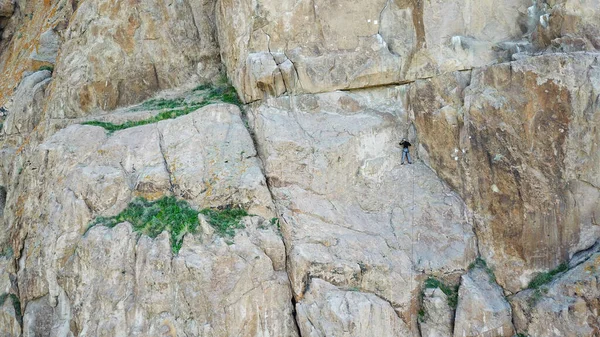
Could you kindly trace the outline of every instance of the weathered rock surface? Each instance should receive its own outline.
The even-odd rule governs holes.
[[[24,335],[37,337],[39,331],[52,331],[51,336],[64,336],[68,333],[101,336],[176,334],[185,333],[198,336],[293,336],[297,334],[292,314],[291,290],[285,271],[285,249],[280,237],[260,223],[273,216],[273,207],[251,139],[240,117],[239,109],[232,105],[221,104],[208,106],[181,118],[116,132],[110,136],[100,127],[75,125],[62,130],[38,147],[15,176],[17,186],[9,186],[14,190],[26,185],[29,193],[9,194],[5,214],[16,221],[9,223],[9,232],[13,232],[13,242],[22,242],[18,280],[19,297],[24,305],[23,326]],[[261,217],[251,218],[246,230],[239,233],[229,246],[225,241],[206,232],[199,236],[186,237],[180,254],[174,257],[166,233],[154,240],[136,235],[126,223],[113,228],[95,227],[84,235],[93,216],[118,214],[135,195],[154,199],[170,193],[186,199],[196,208],[213,207],[232,204],[243,206]]]
[[[424,290],[422,307],[421,309],[423,314],[419,322],[421,337],[430,337],[453,336],[453,331],[454,309],[449,306],[447,297],[440,288],[433,289],[429,288]]]
[[[583,263],[559,276],[552,282],[542,287],[538,290],[526,290],[512,297],[511,302],[515,313],[514,318],[515,326],[518,332],[526,333],[532,336],[597,336],[600,332],[600,253],[596,253]]]
[[[301,303],[310,278],[320,278],[336,286],[347,289],[355,287],[365,292],[371,292],[388,301],[410,326],[416,326],[416,297],[419,287],[417,272],[448,273],[464,271],[476,253],[475,238],[462,201],[422,163],[400,166],[401,149],[398,145],[403,130],[409,129],[404,108],[402,87],[348,93],[344,92],[273,99],[252,109],[250,123],[255,133],[260,156],[264,161],[267,178],[283,222],[282,227],[289,260],[288,271],[296,299]]]
[[[298,322],[302,336],[316,337],[325,336],[407,336],[411,335],[407,326],[398,316],[390,304],[373,294],[362,293],[357,291],[348,291],[342,290],[322,280],[316,278],[311,280],[304,300],[297,304]]]
[[[491,337],[494,336],[509,337],[514,335],[514,330],[512,319],[511,307],[504,297],[503,291],[490,276],[486,270],[480,267],[476,267],[466,274],[462,276],[455,319],[454,332],[454,337],[487,336]]]
[[[40,123],[41,117],[40,110],[42,112],[46,89],[51,81],[51,72],[47,70],[43,70],[28,75],[24,77],[16,91],[12,100],[9,104],[5,105],[8,115],[0,133],[6,136],[13,136],[17,135],[24,136],[28,134]]]
[[[469,83],[457,74],[440,79],[417,83],[410,97],[421,144],[432,167],[458,190],[473,210],[481,253],[495,268],[500,284],[513,292],[524,288],[536,272],[552,269],[578,251],[588,248],[600,237],[600,228],[594,220],[600,203],[599,174],[600,153],[596,148],[600,140],[596,129],[600,122],[600,109],[597,98],[600,93],[600,72],[598,54],[579,53],[542,56],[474,70]]]
[[[500,1],[465,1],[461,0],[405,1],[365,0],[348,3],[324,1],[287,1],[281,2],[238,0],[218,0],[216,17],[222,58],[230,78],[245,102],[251,102],[267,96],[276,96],[285,92],[312,93],[390,84],[491,63],[497,60],[502,53],[495,51],[496,44],[502,41],[518,39],[526,32],[527,8],[532,3],[522,0]]]
[[[82,1],[70,21],[57,65],[49,111],[53,117],[76,117],[88,114],[95,110],[112,110],[117,107],[139,102],[161,89],[177,86],[194,81],[206,80],[215,76],[218,65],[218,51],[210,18],[210,1],[181,1],[170,3],[155,1],[145,2],[143,6],[133,2],[115,2],[104,0]]]
[[[553,0],[537,5],[547,12],[540,17],[540,23],[534,36],[534,41],[542,47],[563,51],[591,51],[600,49],[600,8],[597,0],[593,0],[577,1],[573,0]]]

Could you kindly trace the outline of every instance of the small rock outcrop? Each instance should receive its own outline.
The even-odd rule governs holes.
[[[554,281],[535,289],[523,291],[511,298],[511,303],[514,309],[515,326],[518,332],[524,333],[534,336],[597,336],[600,332],[600,253],[595,253],[579,265],[555,277]]]
[[[454,309],[449,306],[447,295],[439,288],[429,288],[424,290],[423,295],[423,301],[419,319],[420,332],[422,337],[453,336],[453,331]]]
[[[483,268],[478,266],[471,270],[466,274],[462,276],[458,297],[458,304],[455,317],[454,332],[454,337],[509,337],[513,336],[515,332],[512,321],[512,315],[511,308],[504,295],[502,288],[497,285],[488,271]]]

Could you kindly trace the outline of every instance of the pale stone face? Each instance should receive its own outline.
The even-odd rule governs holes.
[[[517,0],[499,2],[491,1],[398,1],[366,0],[349,2],[335,1],[309,1],[274,3],[269,1],[223,0],[217,2],[217,30],[220,37],[223,61],[227,67],[229,75],[245,102],[249,102],[289,92],[300,93],[315,93],[388,84],[428,77],[449,71],[467,69],[495,62],[500,56],[496,49],[498,42],[517,39],[525,33],[529,1]],[[278,78],[290,72],[298,78],[276,90]],[[271,65],[267,68],[253,60],[261,53],[271,54]],[[285,69],[279,66],[286,59],[291,61],[293,69]],[[233,17],[236,23],[230,24]]]
[[[0,299],[0,336],[162,336],[243,337],[490,336],[595,336],[600,325],[598,300],[600,180],[600,3],[596,0],[332,0],[176,0],[0,1]],[[138,195],[153,200],[172,194],[198,208],[240,205],[252,213],[232,238],[221,238],[206,216],[199,216],[199,233],[186,235],[178,255],[172,252],[168,232],[153,239],[138,233],[125,221],[112,228],[87,226],[98,216],[116,216]],[[242,111],[230,104],[214,104],[178,118],[110,133],[101,128],[78,124],[90,120],[120,124],[152,117],[162,111],[138,110],[129,106],[147,99],[186,95],[201,84],[222,84],[225,72],[245,105]],[[569,261],[569,270],[550,277],[536,290],[527,288],[533,278]],[[409,139],[413,165],[401,165],[401,138]],[[471,262],[485,260],[490,271]]]

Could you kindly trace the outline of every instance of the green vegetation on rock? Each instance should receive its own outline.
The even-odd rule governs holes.
[[[568,270],[568,266],[566,263],[562,263],[556,268],[548,272],[540,273],[532,280],[528,283],[528,288],[532,289],[536,289],[543,285],[544,285],[552,281],[554,277],[558,274]]]
[[[439,288],[447,297],[447,303],[451,308],[456,309],[458,302],[458,285],[451,287],[447,285],[443,282],[433,277],[430,277],[425,281],[424,286],[427,289],[432,289]]]
[[[47,65],[43,65],[45,66],[41,66],[38,70],[39,71],[47,70],[51,72],[55,71],[54,70],[53,66]]]
[[[244,217],[249,215],[246,210],[239,208],[226,207],[223,209],[204,209],[199,212],[206,216],[208,221],[216,230],[220,235],[225,236],[233,236],[235,233],[235,229],[244,228],[244,226],[241,220]]]
[[[182,109],[175,109],[164,111],[160,113],[153,117],[147,119],[135,121],[128,121],[124,123],[120,124],[115,124],[107,122],[93,121],[88,121],[81,124],[86,125],[99,126],[104,128],[111,133],[115,131],[121,130],[133,127],[138,126],[155,123],[166,119],[170,119],[186,115],[208,104],[208,103],[204,104],[196,104],[187,106]]]
[[[226,83],[214,86],[208,85],[201,85],[194,89],[193,93],[201,93],[203,97],[202,100],[193,100],[187,101],[183,98],[169,99],[151,99],[132,109],[132,111],[140,111],[145,110],[150,111],[165,110],[150,118],[136,121],[130,121],[120,124],[116,124],[108,122],[94,121],[88,121],[81,124],[86,125],[99,126],[104,128],[110,133],[116,131],[138,126],[155,123],[163,120],[176,118],[190,113],[200,108],[208,105],[222,102],[241,106],[242,104],[237,95],[235,89]]]
[[[125,210],[116,216],[112,217],[99,217],[89,226],[102,225],[112,228],[118,224],[126,221],[132,224],[134,230],[154,238],[165,230],[170,231],[172,251],[177,254],[181,247],[184,235],[187,233],[193,233],[197,232],[198,224],[198,211],[192,209],[186,201],[177,199],[171,196],[167,196],[155,201],[149,201],[143,198],[138,198],[132,201]]]
[[[222,209],[204,209],[200,211],[195,210],[184,200],[178,200],[172,196],[166,196],[154,201],[149,201],[143,198],[138,198],[132,201],[125,210],[113,217],[97,217],[90,225],[88,229],[96,225],[101,225],[111,228],[122,222],[128,222],[132,224],[134,231],[147,235],[153,239],[166,230],[170,233],[170,240],[173,253],[177,254],[181,248],[185,234],[190,233],[197,233],[199,224],[197,215],[200,213],[205,215],[209,224],[213,226],[218,234],[222,236],[233,236],[236,229],[244,227],[240,220],[248,214],[246,210],[227,206]]]
[[[494,273],[492,269],[487,265],[486,261],[478,257],[475,261],[470,264],[468,268],[470,270],[476,267],[478,267],[484,270],[488,275],[490,279],[490,283],[496,283],[496,278]]]

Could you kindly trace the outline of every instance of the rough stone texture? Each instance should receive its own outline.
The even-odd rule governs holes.
[[[0,304],[0,336],[15,337],[21,336],[21,327],[18,321],[18,318],[10,298],[6,298],[5,302]]]
[[[424,291],[423,296],[422,311],[423,309],[424,316],[420,318],[419,324],[422,337],[433,337],[452,336],[453,332],[453,319],[454,321],[453,309],[449,306],[447,297],[440,288],[433,289],[429,288]]]
[[[201,241],[188,235],[179,254],[173,258],[168,234],[164,233],[154,240],[144,236],[137,240],[129,224],[123,223],[114,228],[96,227],[90,230],[79,244],[71,264],[66,267],[59,279],[70,299],[72,323],[82,333],[95,336],[153,336],[165,334],[174,335],[213,336],[298,336],[292,314],[291,293],[283,263],[276,264],[269,256],[285,259],[282,239],[270,229],[259,229],[256,221],[247,221],[246,230],[239,232],[231,245],[216,237]],[[272,238],[279,246],[258,245],[261,237]],[[104,308],[116,308],[107,313]]]
[[[256,135],[260,156],[264,161],[267,178],[283,222],[282,227],[289,260],[288,271],[296,299],[302,301],[308,280],[314,277],[346,289],[355,287],[365,292],[372,292],[391,303],[409,325],[416,326],[416,300],[419,286],[414,272],[447,273],[464,270],[475,257],[475,238],[462,201],[422,163],[400,167],[401,150],[398,144],[404,129],[409,134],[402,88],[387,88],[347,93],[341,92],[274,99],[252,109],[250,123]]]
[[[567,337],[584,336],[596,336],[600,334],[600,253],[596,253],[583,263],[566,272],[547,285],[543,286],[539,291],[529,290],[523,291],[511,298],[511,303],[514,309],[514,316],[515,326],[518,332],[527,333],[531,336],[563,336]]]
[[[14,90],[19,84],[25,72],[37,71],[42,65],[48,65],[48,61],[54,53],[55,44],[61,42],[63,33],[67,26],[73,12],[76,8],[77,2],[72,1],[19,0],[15,2],[15,10],[12,16],[4,20],[0,19],[0,78],[0,107],[6,104],[13,98]],[[41,60],[35,55],[39,55],[39,51],[43,51],[46,57]]]
[[[14,0],[0,0],[0,17],[9,17],[13,14],[14,8],[14,4],[15,6]]]
[[[514,335],[514,331],[511,308],[504,296],[503,290],[490,277],[486,270],[480,267],[476,267],[466,274],[462,276],[459,291],[458,305],[456,311],[454,330],[454,337],[461,337],[482,336],[489,337],[497,336],[502,337],[510,337]]]
[[[285,253],[281,238],[259,223],[252,223],[234,239],[231,246],[206,232],[201,237],[187,237],[179,256],[173,257],[167,234],[155,240],[143,237],[138,240],[127,224],[114,229],[95,228],[82,237],[93,217],[118,214],[135,195],[153,199],[171,193],[188,200],[195,208],[214,207],[232,204],[242,205],[262,219],[273,218],[273,207],[251,139],[240,117],[239,109],[233,105],[219,104],[208,106],[181,118],[124,130],[109,135],[100,127],[73,125],[59,132],[38,147],[14,176],[15,183],[9,189],[23,192],[8,195],[5,215],[14,220],[7,229],[19,251],[18,289],[20,298],[25,307],[23,324],[24,336],[40,335],[35,331],[52,331],[52,336],[64,336],[66,332],[99,336],[155,335],[166,332],[183,331],[199,336],[266,336],[295,336],[289,281],[284,271]]]
[[[359,336],[369,337],[382,336],[411,336],[410,331],[407,326],[398,316],[390,304],[375,295],[356,291],[349,291],[341,290],[326,281],[315,278],[310,281],[309,289],[303,301],[296,305],[298,323],[302,336],[311,337],[338,336],[342,337]]]
[[[542,48],[549,48],[562,51],[591,51],[600,49],[600,3],[596,0],[553,0],[538,5],[546,11],[540,18],[540,23],[534,36],[534,41]]]
[[[216,17],[222,58],[230,77],[245,103],[287,92],[313,93],[396,83],[421,77],[429,77],[440,73],[479,66],[496,61],[501,53],[495,51],[495,45],[502,41],[521,38],[526,29],[528,1],[521,0],[501,1],[442,0],[422,1],[408,1],[364,0],[352,2],[311,1],[307,0],[282,2],[239,0],[218,0]],[[288,77],[292,81],[282,81]]]
[[[142,5],[135,2],[117,2],[106,0],[82,1],[70,21],[57,65],[49,110],[53,117],[75,117],[89,114],[96,110],[111,110],[117,107],[139,102],[159,90],[213,77],[218,66],[218,53],[208,13],[210,1],[180,1],[169,3],[158,1],[145,1]],[[198,68],[202,73],[196,75]]]
[[[600,109],[597,98],[600,93],[600,73],[598,54],[579,53],[542,56],[485,68],[473,71],[470,83],[463,81],[462,75],[447,76],[443,79],[417,83],[410,97],[420,140],[432,167],[461,194],[473,210],[482,255],[495,268],[499,283],[514,293],[526,286],[535,273],[553,268],[577,252],[593,245],[600,236],[600,229],[595,219],[600,200],[598,135],[595,131],[600,122]]]
[[[52,63],[52,64],[56,63],[56,59],[57,55],[60,45],[60,38],[54,29],[50,29],[40,35],[39,44],[38,48],[31,53],[30,58],[37,61]]]
[[[41,119],[40,112],[42,108],[45,96],[46,89],[51,81],[51,72],[47,70],[43,70],[28,75],[22,80],[14,95],[12,102],[6,106],[8,116],[0,132],[4,135],[11,136],[18,135],[25,136],[30,132],[39,124]]]

